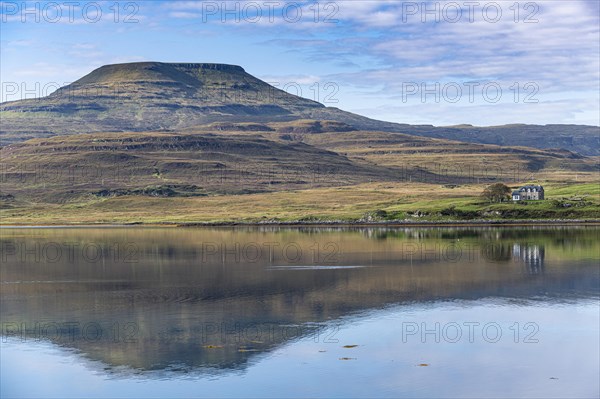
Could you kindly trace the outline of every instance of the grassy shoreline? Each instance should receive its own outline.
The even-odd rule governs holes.
[[[355,222],[343,221],[322,221],[308,222],[302,221],[272,222],[237,222],[175,223],[170,222],[152,223],[137,222],[117,224],[106,224],[102,223],[94,224],[87,223],[83,224],[38,224],[34,225],[26,224],[0,224],[0,228],[117,228],[150,227],[188,228],[217,227],[470,227],[503,226],[515,227],[524,226],[561,226],[565,225],[588,226],[600,226],[600,219],[586,219],[582,220],[570,219],[562,220],[484,220],[462,221],[458,220],[438,221],[408,221],[404,220],[380,222],[369,222],[359,221]]]
[[[404,184],[396,183],[370,183],[350,186],[239,195],[220,195],[200,197],[166,197],[122,196],[103,198],[84,198],[73,202],[59,203],[4,202],[0,208],[0,225],[134,225],[177,225],[187,226],[202,225],[215,226],[238,225],[359,225],[416,225],[542,223],[567,224],[600,221],[600,186],[592,183],[565,186],[549,185],[549,196],[543,201],[512,202],[495,204],[482,201],[479,194],[485,185],[465,185],[453,188],[421,183]]]

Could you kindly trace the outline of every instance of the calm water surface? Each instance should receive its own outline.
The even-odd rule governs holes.
[[[600,229],[596,227],[529,227],[525,228],[355,228],[224,228],[206,229],[130,228],[0,229],[1,293],[1,397],[434,397],[600,397],[600,265]]]

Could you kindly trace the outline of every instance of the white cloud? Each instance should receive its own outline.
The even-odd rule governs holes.
[[[203,14],[198,13],[183,11],[173,11],[168,14],[169,16],[173,18],[192,19],[200,18]]]
[[[282,85],[293,83],[301,85],[309,85],[321,82],[322,78],[318,76],[312,75],[266,75],[264,76],[259,76],[260,79],[266,82],[273,83],[279,83],[277,84]]]

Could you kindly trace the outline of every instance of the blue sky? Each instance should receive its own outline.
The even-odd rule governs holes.
[[[21,2],[1,1],[0,69],[3,101],[42,95],[56,87],[73,81],[104,64],[146,60],[170,62],[215,62],[241,65],[250,73],[291,92],[373,118],[404,123],[444,125],[460,124],[491,125],[511,123],[576,123],[600,125],[600,22],[598,1],[447,1],[409,2],[382,0],[361,1],[199,1]]]

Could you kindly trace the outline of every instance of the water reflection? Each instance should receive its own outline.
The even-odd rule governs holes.
[[[539,274],[544,272],[545,247],[542,245],[518,244],[514,244],[513,247],[512,256],[516,259],[521,259],[525,265],[526,269],[529,274]]]
[[[23,340],[40,339],[78,350],[89,358],[99,360],[113,369],[124,366],[140,370],[173,370],[181,373],[195,369],[214,370],[245,369],[252,358],[300,338],[326,339],[334,320],[395,305],[496,297],[526,300],[543,298],[546,302],[598,298],[600,246],[598,227],[578,228],[443,228],[421,229],[361,228],[255,228],[185,229],[157,228],[63,229],[0,229],[2,333]]]

